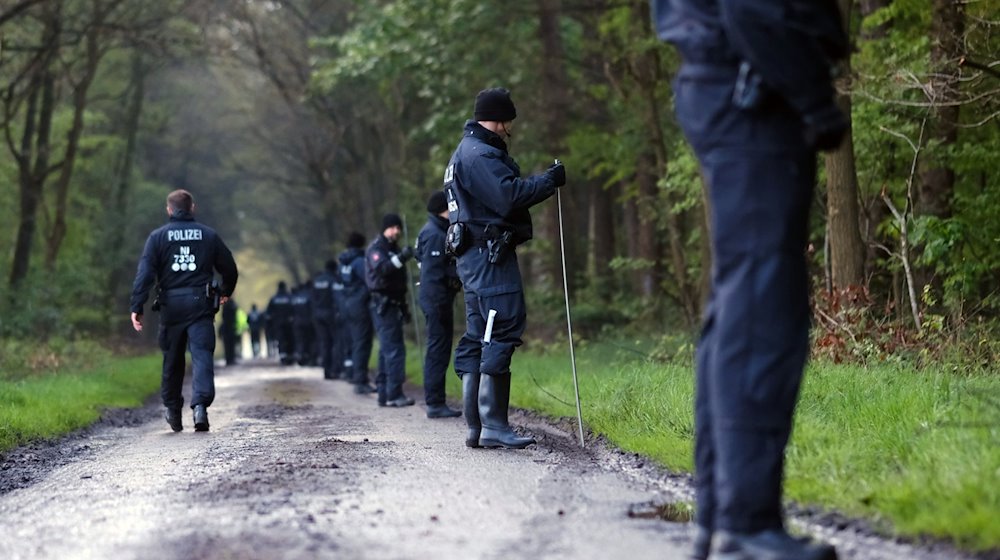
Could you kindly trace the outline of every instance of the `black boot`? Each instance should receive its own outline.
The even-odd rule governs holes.
[[[691,554],[689,555],[690,560],[708,560],[712,538],[712,532],[707,528],[701,525],[696,525]]]
[[[166,408],[165,419],[175,433],[183,430],[181,409]]]
[[[490,448],[502,447],[506,448],[521,449],[529,445],[536,443],[534,438],[517,436],[509,426],[508,417],[511,378],[509,373],[493,375],[481,375],[479,394],[479,414],[482,426],[479,441],[480,446]]]
[[[838,560],[834,547],[824,543],[816,543],[804,538],[794,538],[781,529],[773,529],[750,534],[734,533],[719,531],[715,533],[716,547],[711,557],[712,560]]]
[[[427,408],[426,415],[428,419],[451,418],[461,416],[461,411],[452,409],[445,404],[439,404],[435,405],[429,405]]]
[[[206,406],[204,405],[195,405],[193,408],[194,425],[195,431],[209,431],[209,424]]]
[[[480,423],[478,398],[479,394],[480,378],[480,373],[463,373],[461,375],[463,390],[463,408],[468,428],[468,431],[465,443],[467,447],[474,448],[480,447],[479,442],[481,427]]]

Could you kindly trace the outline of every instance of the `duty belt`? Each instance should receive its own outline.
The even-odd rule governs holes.
[[[205,295],[206,290],[205,286],[200,286],[198,287],[183,287],[170,289],[162,291],[161,295],[168,297],[185,296],[192,295],[196,296],[201,295]]]

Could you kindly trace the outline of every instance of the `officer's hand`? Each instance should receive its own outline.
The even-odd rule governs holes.
[[[814,149],[825,152],[837,149],[843,141],[849,127],[849,122],[840,109],[832,103],[815,112],[803,116],[805,139],[808,145]]]
[[[560,162],[552,165],[548,168],[547,173],[556,187],[560,187],[566,184],[566,173],[564,165]]]
[[[399,256],[402,262],[406,262],[414,256],[414,251],[412,247],[407,246],[400,251]]]
[[[131,319],[133,327],[137,332],[142,332],[143,328],[142,318],[143,316],[132,311],[131,315]]]

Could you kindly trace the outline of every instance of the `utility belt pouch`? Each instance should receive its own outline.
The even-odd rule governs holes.
[[[741,110],[751,110],[759,107],[762,103],[764,99],[766,91],[761,76],[752,67],[748,62],[744,61],[740,65],[738,74],[733,93],[732,101],[734,106]]]
[[[487,256],[489,264],[498,264],[504,260],[513,245],[513,232],[508,230],[498,232],[489,230],[496,230],[492,226],[486,230],[488,237],[486,241],[486,245],[488,256]]]
[[[151,310],[155,312],[161,311],[160,310],[162,306],[161,299],[161,295],[158,293],[155,297],[152,303]]]
[[[388,309],[390,304],[390,299],[384,295],[372,292],[372,300],[375,305],[376,313],[380,316],[384,315]]]
[[[206,301],[210,303],[213,313],[217,313],[220,309],[220,287],[217,281],[214,281],[205,285],[205,291]]]
[[[462,223],[455,223],[450,225],[446,232],[445,245],[445,250],[447,254],[457,257],[461,256],[467,249],[470,243],[470,237],[466,225]]]

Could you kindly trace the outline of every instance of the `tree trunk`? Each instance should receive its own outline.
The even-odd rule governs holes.
[[[125,223],[131,191],[132,178],[139,128],[145,96],[145,86],[148,69],[144,63],[141,50],[137,49],[132,53],[131,84],[131,94],[126,115],[125,132],[126,143],[120,166],[117,172],[117,183],[112,196],[112,203],[110,215],[113,223]],[[121,264],[126,261],[123,253],[125,233],[125,227],[112,227],[110,231],[111,241],[107,248],[111,253],[111,260],[108,264],[109,270],[107,289],[108,301],[106,307],[112,314],[121,311],[115,302],[124,301],[120,296],[119,292],[127,277],[128,269]]]
[[[569,99],[565,60],[565,50],[560,30],[561,0],[538,0],[537,4],[539,12],[538,33],[541,49],[541,83],[546,84],[539,90],[542,138],[544,147],[555,155],[564,152],[564,139],[566,135],[566,119],[567,103]],[[562,276],[560,253],[558,204],[553,200],[544,205],[539,228],[541,237],[549,241],[552,247],[535,262],[533,270],[542,286],[556,288]],[[564,189],[559,193],[562,198],[564,227],[563,237],[566,243],[567,258],[573,257],[575,246],[574,194],[580,194],[571,189]],[[567,282],[570,287],[574,286],[575,275],[568,275]]]
[[[829,256],[833,290],[853,285],[861,285],[864,280],[864,267],[865,247],[860,234],[858,186],[853,139],[853,127],[849,127],[845,139],[837,150],[826,155],[825,162],[827,181],[827,214],[829,237]],[[845,93],[851,86],[849,79],[840,84],[841,93],[837,95],[837,103],[852,124],[851,112],[852,104],[849,92]],[[850,20],[850,0],[840,0],[840,6],[846,22]],[[850,75],[850,60],[845,63],[845,75]]]
[[[20,216],[10,279],[10,286],[16,289],[28,274],[35,233],[37,229],[37,212],[41,201],[45,179],[48,174],[51,126],[55,106],[54,77],[46,64],[42,71],[40,89],[41,101],[38,107],[37,92],[31,92],[25,122],[25,130],[22,137],[22,148],[19,163]]]
[[[660,253],[659,238],[656,226],[656,217],[655,213],[658,175],[654,167],[655,163],[654,158],[648,153],[639,158],[637,173],[638,193],[636,201],[637,206],[636,257],[649,265],[639,270],[638,285],[638,292],[642,297],[651,299],[660,293],[660,268],[659,259]]]
[[[72,178],[80,139],[85,125],[84,121],[88,92],[103,53],[99,49],[98,36],[99,30],[97,25],[104,18],[99,13],[86,38],[86,58],[83,74],[73,90],[73,101],[74,113],[71,127],[67,133],[66,146],[59,176],[55,185],[56,201],[54,222],[48,236],[46,249],[45,266],[48,271],[54,270],[60,249],[67,233],[67,207],[69,188]]]
[[[935,143],[934,152],[944,155],[957,140],[959,109],[957,102],[959,91],[959,60],[962,55],[962,37],[964,29],[964,4],[953,0],[934,0],[931,30],[931,81],[929,85],[930,101],[934,104],[929,139],[930,143]],[[943,157],[926,158],[922,169],[917,211],[919,215],[945,218],[952,216],[952,201],[955,179],[954,170]]]
[[[589,216],[588,241],[589,253],[587,261],[588,277],[596,289],[596,293],[606,302],[612,294],[612,280],[610,272],[610,264],[615,254],[615,236],[613,206],[613,198],[607,189],[596,188],[591,190]]]

